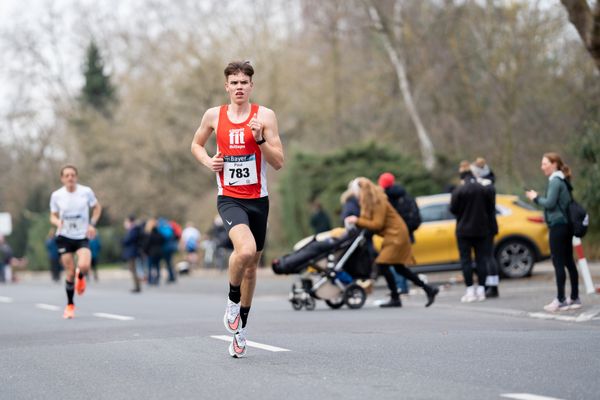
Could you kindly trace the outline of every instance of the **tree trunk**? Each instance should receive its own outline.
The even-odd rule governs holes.
[[[404,62],[400,53],[393,45],[392,34],[388,28],[383,23],[379,12],[371,0],[366,0],[369,16],[383,43],[385,49],[397,75],[400,90],[409,115],[416,129],[425,168],[430,171],[435,167],[435,157],[433,144],[427,131],[424,126],[414,103],[406,73]]]
[[[568,13],[570,21],[576,29],[586,48],[592,57],[598,70],[600,71],[600,1],[597,1],[593,13],[587,1],[588,0],[561,0]]]

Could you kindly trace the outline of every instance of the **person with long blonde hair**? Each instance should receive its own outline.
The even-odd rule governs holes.
[[[572,243],[573,231],[567,215],[567,211],[571,198],[571,193],[572,188],[570,184],[571,170],[557,153],[551,152],[543,155],[540,167],[544,175],[548,177],[548,183],[545,196],[541,196],[534,190],[527,190],[526,195],[530,200],[544,208],[544,218],[549,228],[549,241],[552,260],[555,271],[557,290],[557,297],[543,308],[547,311],[552,312],[581,308],[582,304],[579,298],[578,287],[578,272],[574,261]],[[571,285],[570,299],[565,297],[565,285],[566,281],[565,266],[568,271]]]
[[[426,284],[415,274],[405,266],[415,264],[407,226],[401,217],[389,202],[383,190],[367,178],[359,177],[351,182],[351,192],[358,197],[361,209],[360,216],[347,216],[344,223],[369,230],[383,237],[383,241],[381,250],[375,261],[386,280],[388,287],[391,291],[390,301],[381,305],[381,307],[401,307],[401,303],[395,280],[391,271],[392,267],[401,275],[423,289],[428,297],[425,307],[429,307],[434,301],[439,289]]]

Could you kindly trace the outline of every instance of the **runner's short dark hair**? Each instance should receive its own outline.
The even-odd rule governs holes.
[[[240,72],[248,76],[252,79],[253,73],[254,75],[254,70],[252,66],[249,61],[233,61],[228,64],[224,70],[224,75],[227,80],[228,76],[236,74]]]
[[[62,167],[60,170],[60,176],[62,177],[65,170],[68,169],[72,169],[74,170],[76,175],[78,175],[78,171],[76,167],[74,165],[70,164],[67,164],[63,166]]]

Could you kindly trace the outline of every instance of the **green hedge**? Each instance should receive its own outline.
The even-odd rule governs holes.
[[[286,240],[289,245],[311,233],[309,222],[311,210],[310,203],[315,199],[319,200],[330,217],[334,226],[339,226],[340,196],[346,189],[349,182],[360,175],[366,177],[376,182],[380,174],[387,171],[395,174],[397,182],[405,186],[413,196],[438,193],[443,185],[424,169],[419,160],[399,153],[388,148],[369,143],[341,149],[324,155],[319,155],[300,152],[293,153],[283,173],[279,188],[282,198],[282,218]]]

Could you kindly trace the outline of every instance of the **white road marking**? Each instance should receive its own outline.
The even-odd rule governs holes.
[[[13,298],[2,296],[0,296],[0,303],[11,303],[13,302]]]
[[[261,349],[273,352],[284,352],[291,351],[291,350],[274,346],[259,343],[251,341],[246,341],[247,346]],[[222,335],[212,335],[214,336],[209,336],[212,338],[225,341],[227,342],[231,342],[233,340],[232,336]]]
[[[501,397],[502,397],[519,400],[563,400],[558,398],[538,395],[526,393],[509,393],[507,394],[502,394]]]
[[[60,307],[59,306],[41,303],[39,303],[34,306],[37,308],[49,311],[59,311],[60,309]]]
[[[96,317],[103,318],[119,320],[124,321],[128,321],[133,320],[136,318],[130,316],[126,316],[114,314],[104,313],[94,313],[93,315]]]

